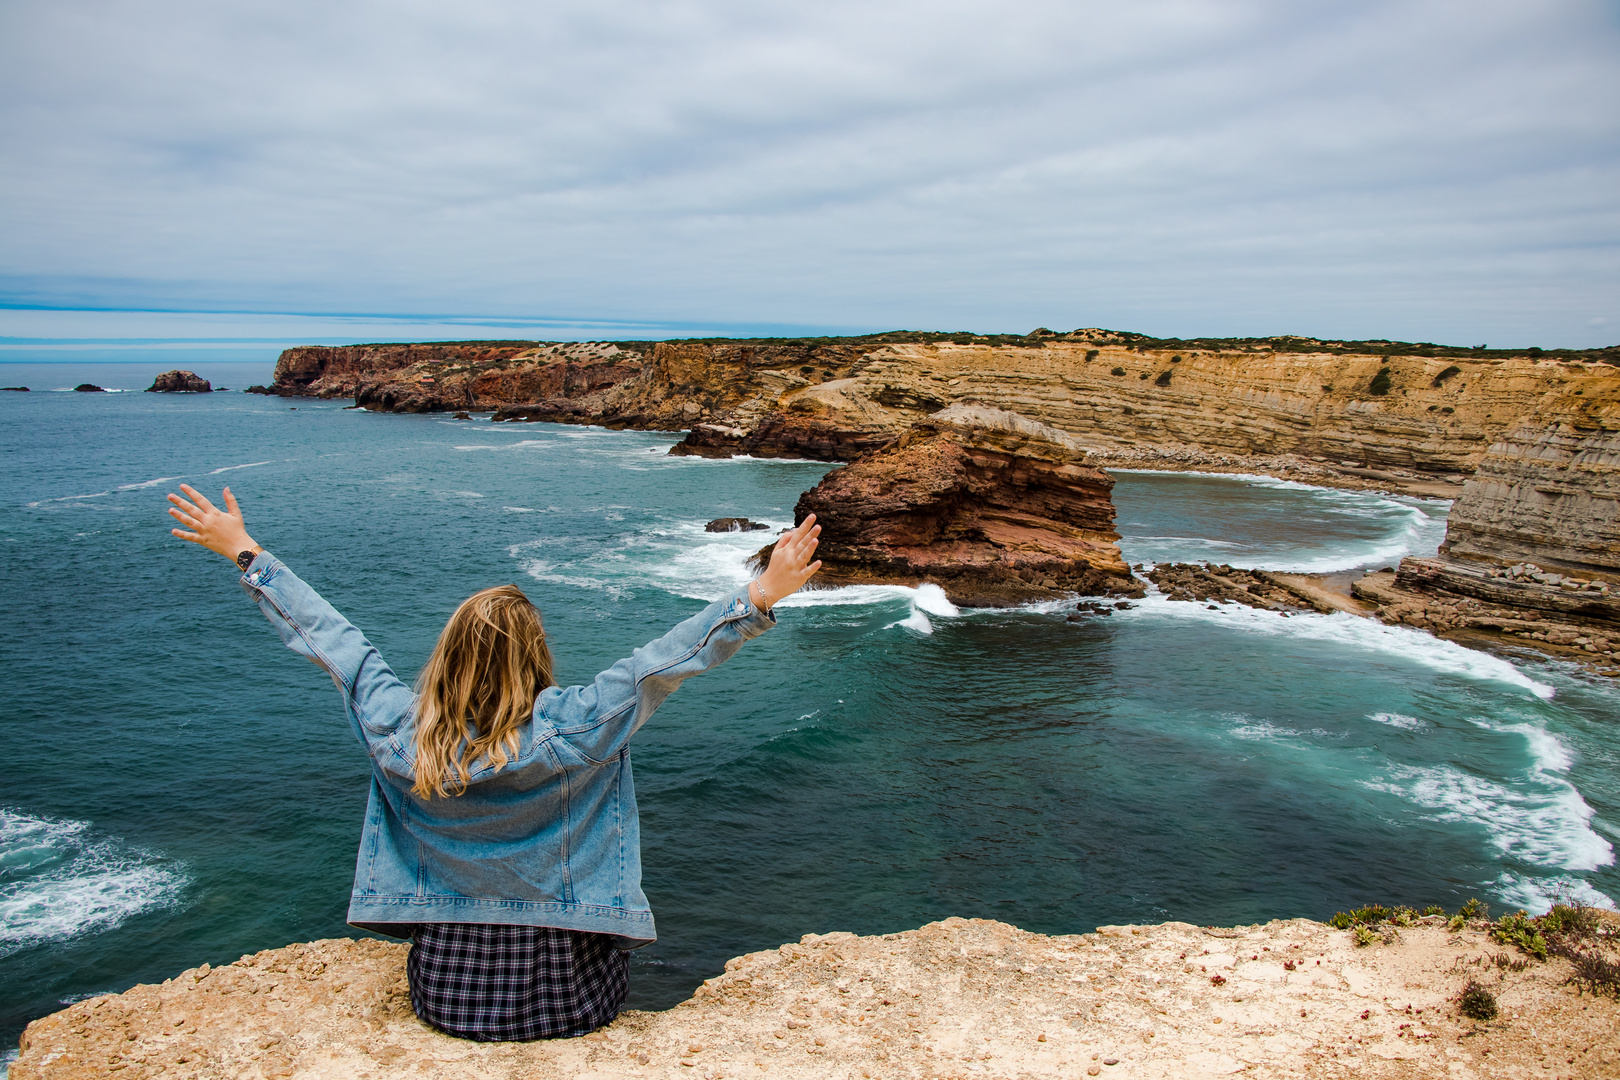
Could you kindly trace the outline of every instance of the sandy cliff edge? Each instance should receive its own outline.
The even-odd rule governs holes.
[[[1620,1001],[1575,991],[1563,961],[1530,962],[1473,928],[1452,934],[1438,917],[1400,930],[1394,941],[1357,948],[1350,934],[1305,919],[1218,930],[1181,923],[1103,927],[1093,934],[1049,937],[988,920],[952,918],[903,933],[865,937],[833,932],[733,959],[686,1002],[661,1013],[631,1012],[585,1038],[525,1044],[475,1044],[438,1035],[411,1014],[404,976],[406,946],[372,940],[326,940],[262,952],[227,966],[194,968],[164,983],[85,1001],[29,1025],[12,1080],[66,1080],[83,1077],[375,1078],[405,1076],[515,1080],[646,1078],[1131,1077],[1613,1077],[1620,1074]],[[1494,989],[1503,1011],[1488,1024],[1462,1019],[1455,998],[1470,977]]]

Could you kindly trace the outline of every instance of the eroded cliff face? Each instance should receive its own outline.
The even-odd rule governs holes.
[[[1088,465],[1079,444],[1054,428],[1002,410],[958,404],[919,421],[893,442],[830,474],[797,501],[796,520],[815,514],[823,526],[817,556],[824,562],[816,583],[828,586],[868,584],[939,584],[953,603],[976,607],[1004,606],[1051,598],[1065,592],[1141,594],[1120,554],[1113,526],[1112,477]]]
[[[673,430],[712,425],[685,445],[690,452],[778,454],[847,460],[903,432],[920,418],[959,401],[984,403],[1050,424],[1121,464],[1201,466],[1225,457],[1236,467],[1254,457],[1291,457],[1326,480],[1369,472],[1374,483],[1410,475],[1461,481],[1511,429],[1580,389],[1613,377],[1613,366],[1532,355],[1434,353],[1428,346],[1360,353],[1329,343],[1307,346],[1145,344],[1102,330],[989,341],[892,341],[879,338],[637,343],[480,343],[287,350],[276,372],[280,392],[362,397],[368,407],[409,411],[461,409],[496,410],[497,418],[557,420]]]
[[[1589,379],[1575,392],[1549,397],[1538,410],[1492,444],[1451,511],[1443,552],[1453,558],[1504,565],[1523,560],[1563,572],[1620,581],[1620,378]]]

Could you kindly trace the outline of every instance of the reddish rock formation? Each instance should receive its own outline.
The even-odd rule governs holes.
[[[175,369],[163,373],[157,376],[152,386],[146,392],[191,392],[202,393],[213,392],[209,381],[188,370]]]
[[[1133,581],[1116,545],[1110,476],[1084,463],[1084,453],[1062,432],[1008,412],[960,404],[919,422],[891,445],[830,474],[797,502],[796,520],[815,512],[821,524],[822,585],[938,583],[953,602],[969,606],[1006,606],[1056,597],[1066,592],[1142,595],[1142,586]]]

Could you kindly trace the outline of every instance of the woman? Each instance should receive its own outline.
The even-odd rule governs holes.
[[[485,590],[466,600],[451,617],[412,689],[399,680],[362,633],[247,534],[238,502],[226,487],[224,511],[186,484],[168,512],[183,526],[170,531],[238,563],[242,584],[290,648],[323,667],[343,694],[349,722],[372,758],[371,785],[347,921],[361,928],[413,939],[407,966],[413,1007],[420,1018],[452,1035],[487,1041],[582,1035],[610,1021],[624,1005],[628,983],[628,950],[655,940],[653,916],[641,887],[639,829],[628,751],[628,740],[681,681],[722,663],[744,643],[774,625],[773,605],[802,586],[822,565],[812,560],[820,530],[812,516],[779,539],[765,573],[598,675],[588,686],[556,687],[539,613],[514,585]]]

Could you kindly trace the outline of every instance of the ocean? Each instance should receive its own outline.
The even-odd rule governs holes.
[[[1544,908],[1561,896],[1610,906],[1620,890],[1612,846],[1620,832],[1620,692],[1574,665],[1510,647],[1487,653],[1349,615],[1295,615],[1148,598],[1130,610],[1071,624],[1064,603],[997,611],[958,610],[927,587],[820,590],[782,603],[779,626],[666,703],[634,742],[648,890],[662,938],[632,957],[632,1006],[661,1009],[685,998],[731,956],[826,931],[893,932],[952,915],[994,918],[1046,934],[1173,919],[1217,925],[1331,913],[1367,902]],[[354,934],[343,922],[368,773],[328,679],[280,645],[224,560],[169,536],[163,495],[184,480],[212,494],[231,483],[254,535],[363,628],[404,678],[412,678],[451,609],[475,589],[515,581],[542,607],[561,682],[582,681],[746,579],[742,561],[768,534],[708,534],[704,522],[727,515],[787,526],[795,502],[830,466],[800,461],[668,458],[675,435],[345,411],[343,402],[254,397],[51,392],[83,380],[138,390],[153,371],[2,365],[0,383],[36,385],[35,392],[0,394],[3,691],[0,728],[9,757],[0,786],[0,1042],[12,1048],[24,1024],[69,1002],[290,942]],[[1219,562],[1321,574],[1379,567],[1437,547],[1447,504],[1249,478],[1120,472],[1115,496],[1127,559]],[[268,381],[261,365],[226,384]]]

